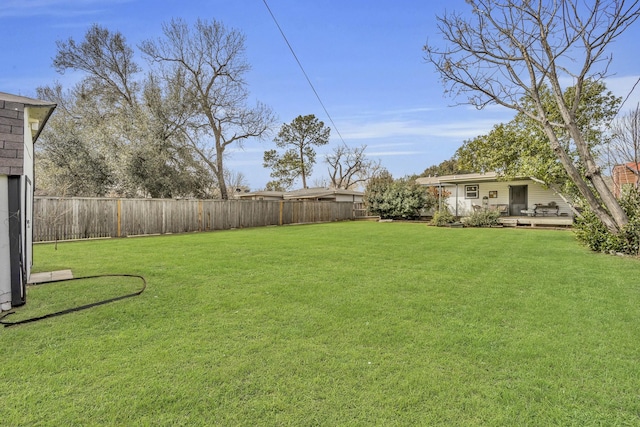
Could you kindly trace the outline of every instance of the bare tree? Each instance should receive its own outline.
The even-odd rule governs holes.
[[[552,149],[592,210],[611,232],[616,233],[627,224],[628,218],[604,180],[594,154],[577,122],[577,112],[584,94],[583,87],[587,80],[599,81],[606,76],[611,57],[607,55],[607,46],[634,22],[640,14],[639,0],[628,2],[621,0],[596,0],[589,2],[562,0],[466,0],[472,9],[469,19],[458,12],[438,17],[439,27],[447,46],[441,48],[429,43],[424,48],[426,60],[436,67],[450,95],[468,95],[466,102],[479,108],[493,103],[518,111],[536,122],[544,132]],[[544,87],[550,88],[561,120],[554,120],[545,108],[541,93]],[[560,82],[565,78],[571,78],[574,92],[569,101],[565,96],[566,89]],[[567,135],[579,155],[575,158],[569,155],[567,146],[561,142]],[[534,109],[527,108],[526,102],[532,102]]]
[[[45,99],[66,97],[61,114],[53,117],[51,129],[44,134],[43,148],[47,149],[57,147],[59,155],[73,157],[69,152],[86,152],[88,158],[93,159],[86,168],[104,171],[94,178],[99,178],[96,195],[101,195],[112,190],[119,194],[127,194],[132,190],[126,181],[124,166],[128,160],[130,136],[139,116],[138,96],[140,87],[136,79],[141,69],[134,59],[134,52],[122,34],[94,24],[86,32],[83,39],[77,41],[72,38],[56,41],[57,51],[53,61],[54,68],[62,74],[68,71],[80,72],[82,79],[68,91],[63,91],[59,84],[52,88],[40,88],[40,93]],[[82,192],[75,191],[74,187],[84,188],[87,180],[82,175],[70,170],[66,177],[73,182],[69,187],[71,195],[90,195],[94,188],[90,187]],[[64,159],[54,161],[65,169],[70,169]],[[101,178],[104,174],[112,176],[108,181]],[[67,128],[54,133],[59,126]]]
[[[87,31],[83,42],[77,42],[71,38],[56,43],[58,51],[53,61],[54,68],[62,74],[68,69],[85,72],[85,87],[93,92],[94,96],[98,94],[112,102],[123,102],[129,106],[134,106],[136,102],[136,95],[140,87],[133,77],[142,70],[134,60],[134,50],[127,44],[123,35],[118,32],[111,32],[107,29],[95,24]]]
[[[122,34],[93,24],[80,42],[73,39],[57,42],[58,50],[53,62],[57,71],[63,73],[69,70],[81,73],[82,79],[69,90],[63,90],[61,85],[38,88],[39,97],[59,103],[60,107],[51,119],[37,147],[39,156],[37,164],[44,173],[39,175],[49,184],[48,191],[65,191],[69,195],[94,195],[115,194],[129,196],[173,197],[178,196],[207,197],[214,181],[210,171],[185,143],[186,138],[180,126],[191,113],[191,104],[183,101],[179,74],[174,82],[163,84],[151,75],[144,81],[140,67],[134,62],[134,52]]]
[[[232,192],[237,193],[247,192],[250,190],[248,182],[245,175],[242,172],[227,170],[225,172],[225,181],[227,188],[231,189]]]
[[[358,147],[350,147],[344,145],[334,148],[333,152],[325,156],[325,162],[329,165],[328,170],[332,188],[353,189],[360,185],[364,185],[370,177],[375,175],[381,168],[380,161],[374,161],[367,158],[365,153],[366,145]]]
[[[181,124],[190,145],[216,176],[222,199],[228,199],[223,160],[225,149],[232,144],[240,144],[248,138],[266,136],[276,119],[270,108],[259,102],[254,108],[247,107],[248,92],[244,78],[250,67],[245,58],[245,36],[237,30],[229,30],[221,23],[215,20],[209,22],[198,20],[192,28],[181,20],[175,19],[163,26],[164,38],[142,42],[141,50],[152,61],[161,65],[157,74],[166,81],[180,82],[183,86],[183,102],[194,107],[188,120]]]
[[[315,177],[312,181],[311,187],[316,188],[330,188],[331,186],[329,183],[328,179],[325,177]]]
[[[631,162],[638,164],[640,161],[640,104],[634,110],[630,111],[612,124],[612,130],[613,136],[608,148],[611,165],[624,164]],[[638,173],[635,169],[631,172]]]

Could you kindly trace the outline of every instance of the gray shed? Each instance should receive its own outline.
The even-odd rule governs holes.
[[[26,285],[29,281],[32,262],[32,239],[34,175],[34,145],[42,130],[57,104],[26,97],[0,92],[0,312],[26,303]]]

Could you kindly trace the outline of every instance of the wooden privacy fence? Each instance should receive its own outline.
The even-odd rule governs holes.
[[[33,209],[33,242],[46,241],[112,237],[189,232],[303,223],[327,222],[354,219],[354,206],[352,202],[302,201],[226,200],[125,199],[85,198],[35,197]]]

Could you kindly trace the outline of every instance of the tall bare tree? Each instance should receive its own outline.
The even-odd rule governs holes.
[[[254,137],[259,138],[267,135],[275,121],[275,117],[270,108],[260,103],[251,108],[247,106],[248,92],[244,77],[250,68],[245,58],[245,37],[240,31],[226,28],[221,22],[198,20],[193,27],[178,18],[162,26],[164,37],[142,42],[141,51],[152,61],[159,64],[158,76],[165,81],[182,84],[183,102],[193,107],[189,119],[180,124],[190,145],[216,176],[222,199],[229,198],[225,181],[224,152],[232,144],[242,144],[246,139]]]
[[[479,108],[493,103],[518,111],[537,123],[546,136],[553,151],[587,203],[610,232],[617,233],[627,224],[628,218],[604,180],[595,156],[577,122],[577,114],[584,93],[583,88],[586,80],[598,81],[606,77],[611,58],[607,53],[608,45],[637,20],[640,12],[639,1],[611,0],[596,0],[589,2],[565,0],[467,0],[471,10],[469,16],[458,13],[446,13],[438,18],[438,27],[444,38],[445,44],[442,48],[428,43],[424,49],[427,61],[433,64],[443,79],[447,92],[455,96],[467,95],[466,102]],[[561,120],[554,120],[545,107],[541,92],[544,87],[550,88]],[[573,158],[562,143],[563,136],[569,136],[578,156]],[[570,101],[565,96],[566,88],[561,82],[566,78],[571,79],[574,91]],[[524,99],[533,104],[533,110],[522,103]]]
[[[207,197],[212,185],[210,173],[184,144],[185,137],[180,127],[173,124],[189,116],[191,108],[189,103],[185,103],[175,83],[164,85],[151,75],[145,80],[140,67],[134,60],[134,52],[122,34],[93,24],[80,42],[72,39],[57,42],[58,51],[53,61],[55,68],[62,73],[71,70],[79,73],[82,79],[68,91],[59,84],[38,89],[39,97],[57,102],[61,107],[52,118],[38,146],[39,154],[37,166],[43,171],[40,175],[49,186],[41,190],[51,192],[63,190],[69,195],[101,195],[110,194],[159,197],[188,196]]]
[[[134,52],[122,34],[94,24],[86,32],[82,40],[69,39],[56,41],[57,51],[52,64],[60,74],[72,71],[80,74],[82,80],[65,92],[60,86],[40,88],[40,92],[47,100],[49,95],[61,98],[63,94],[66,98],[60,115],[52,117],[55,125],[51,127],[51,131],[44,134],[43,149],[53,148],[53,142],[61,149],[60,154],[71,151],[64,147],[68,139],[78,152],[86,151],[94,161],[91,168],[96,169],[99,161],[102,170],[111,177],[108,183],[103,180],[95,188],[100,191],[96,195],[112,192],[129,195],[132,190],[125,178],[125,166],[128,160],[129,135],[137,122],[138,110],[137,97],[141,88],[136,78],[141,69],[134,59]],[[66,187],[74,194],[75,187],[85,187],[82,177],[71,172],[67,177],[75,182]],[[71,132],[63,131],[53,134],[59,124],[71,128]],[[92,190],[90,186],[84,195],[89,195]],[[58,156],[58,166],[62,159]],[[67,137],[74,134],[73,139]]]
[[[67,40],[56,42],[57,48],[57,53],[53,61],[54,68],[62,74],[68,69],[85,72],[84,85],[87,90],[91,90],[93,96],[100,95],[111,103],[123,103],[131,107],[136,104],[136,95],[140,88],[134,76],[142,70],[134,60],[134,51],[126,42],[125,36],[118,32],[113,32],[94,23],[90,28],[81,42],[77,42],[71,38]]]
[[[380,161],[375,161],[367,158],[365,151],[367,147],[363,145],[359,147],[349,147],[344,144],[333,149],[332,153],[325,155],[325,161],[328,165],[329,176],[332,188],[345,189],[352,189],[361,185],[365,185],[369,178],[377,174],[382,169]]]

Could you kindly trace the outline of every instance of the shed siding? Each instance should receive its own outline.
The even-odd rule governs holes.
[[[23,175],[24,171],[23,165],[24,151],[24,105],[0,100],[0,175]]]

